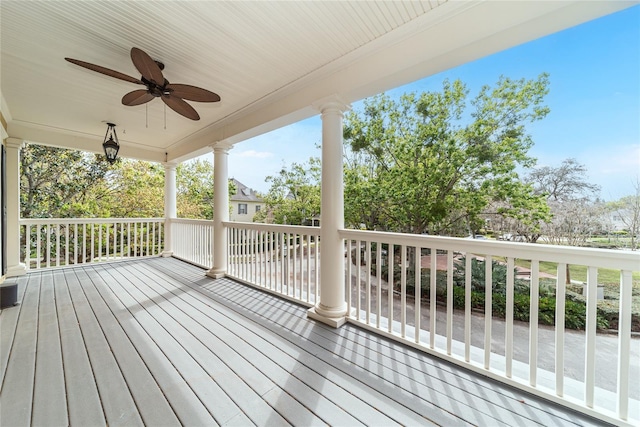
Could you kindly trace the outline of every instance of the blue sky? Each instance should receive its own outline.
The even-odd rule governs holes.
[[[640,5],[438,74],[387,92],[393,98],[405,92],[439,90],[444,79],[461,79],[470,88],[470,96],[474,96],[483,84],[495,84],[501,74],[514,79],[536,77],[544,71],[550,74],[550,93],[545,100],[552,111],[545,119],[530,126],[529,131],[536,145],[529,152],[538,159],[538,165],[558,166],[564,159],[573,157],[588,168],[588,180],[601,186],[600,198],[614,200],[634,192],[633,183],[640,178]],[[320,155],[321,121],[317,116],[238,144],[230,151],[229,173],[244,184],[262,192],[268,191],[269,185],[263,179],[268,175],[276,174],[283,166]],[[356,101],[351,108],[358,109],[362,103]]]

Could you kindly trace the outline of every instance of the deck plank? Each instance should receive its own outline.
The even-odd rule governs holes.
[[[304,359],[313,360],[312,356],[300,349],[296,349],[287,342],[276,335],[270,334],[258,324],[236,320],[236,315],[231,312],[231,317],[223,311],[224,307],[215,306],[209,297],[203,293],[183,292],[184,299],[190,301],[193,307],[209,316],[214,317],[225,329],[217,332],[224,341],[236,336],[245,336],[244,342],[238,343],[234,348],[250,360],[258,360],[266,358],[267,363],[274,362],[273,366],[265,367],[270,374],[279,371],[287,383],[284,387],[288,388],[296,378],[300,383],[324,395],[324,399],[330,399],[335,406],[328,410],[319,413],[324,417],[339,425],[351,425],[358,423],[352,417],[360,418],[360,422],[370,425],[391,425],[395,422],[377,409],[385,403],[371,396],[367,396],[367,402],[357,398],[350,390],[346,390],[325,379],[323,373],[312,370],[303,364]],[[333,417],[341,415],[346,409],[350,412],[349,419],[333,420]],[[288,346],[292,348],[289,353],[283,349]],[[412,419],[413,423],[425,420],[419,419]],[[264,361],[259,366],[264,367]],[[305,403],[311,406],[317,404]]]
[[[166,329],[166,327],[151,314],[154,304],[148,300],[138,301],[116,281],[110,285],[115,294],[125,306],[133,310],[136,319],[148,334],[163,350],[166,356],[186,380],[190,386],[197,394],[199,400],[205,405],[217,424],[222,425],[237,416],[242,412],[203,368],[193,358],[183,346],[179,339],[175,339]]]
[[[524,406],[522,395],[506,397],[497,393],[491,388],[492,382],[486,382],[478,387],[477,378],[475,383],[459,378],[455,381],[438,379],[439,374],[435,372],[429,376],[415,376],[415,367],[407,368],[396,353],[392,356],[384,355],[384,360],[379,368],[386,372],[383,376],[396,378],[398,371],[395,367],[400,365],[400,370],[404,371],[399,379],[406,389],[415,389],[417,382],[418,394],[427,396],[431,393],[429,400],[439,401],[448,406],[448,410],[461,414],[461,409],[466,412],[468,419],[495,424],[502,422],[509,424],[520,421],[528,422],[547,423],[544,421],[558,422],[558,415],[548,416],[547,412],[538,408],[528,406],[529,399]],[[352,357],[360,358],[361,364],[368,364],[382,355],[377,354],[373,356],[354,355],[354,352],[362,351],[359,345],[348,351]],[[336,330],[324,327],[327,333],[334,335],[333,339],[329,339],[330,344],[341,339],[336,339],[335,334],[347,330],[358,329],[351,327],[347,327]],[[268,317],[268,310],[261,306],[258,311]],[[425,377],[430,382],[440,382],[440,384],[431,385],[425,390],[427,383]],[[446,390],[447,394],[443,397],[436,394],[441,390]],[[255,295],[251,289],[244,288],[244,293],[249,292],[255,299]],[[398,344],[393,344],[407,352],[407,348]],[[282,310],[282,304],[278,301],[279,307],[275,310]],[[571,423],[571,417],[567,416],[566,422]],[[371,349],[366,347],[364,351],[371,353]],[[465,394],[466,389],[471,389],[469,395]],[[368,332],[361,331],[364,335],[371,336]],[[586,423],[584,419],[574,422]],[[225,295],[231,295],[228,291]],[[454,384],[452,388],[450,382]],[[345,356],[344,352],[340,355]]]
[[[593,419],[551,410],[553,405],[540,405],[541,400],[526,394],[507,393],[511,388],[500,385],[490,380],[483,380],[478,376],[456,368],[449,364],[427,356],[400,344],[371,334],[358,328],[348,325],[338,330],[322,325],[313,331],[330,337],[319,344],[338,353],[343,357],[387,380],[392,381],[400,387],[434,402],[445,405],[446,409],[459,415],[464,414],[466,421],[483,424],[532,424],[551,425],[558,424],[593,425]],[[340,337],[348,331],[364,335],[360,346],[353,346]],[[394,349],[384,355],[375,351],[375,342],[385,342]],[[267,317],[270,310],[274,311],[287,310],[278,300],[274,308],[260,307],[258,311]],[[405,366],[405,359],[415,360],[414,366]],[[237,300],[241,301],[248,290],[241,289],[241,295]],[[432,363],[439,365],[437,369],[427,369]],[[296,334],[301,334],[300,330],[291,330]],[[227,292],[226,295],[232,298],[234,294]],[[334,350],[337,342],[340,350]],[[458,376],[455,372],[461,372],[463,376]]]
[[[0,309],[0,385],[3,382],[11,349],[13,345],[20,310],[19,305]],[[27,280],[27,277],[23,276],[19,278],[11,278],[7,280],[7,283],[16,283],[18,286],[18,295],[17,300],[20,304],[23,298]]]
[[[354,416],[369,416],[382,415],[371,425],[387,425],[391,422],[406,425],[426,425],[430,423],[429,419],[402,404],[398,404],[396,396],[389,398],[393,393],[394,387],[388,384],[379,386],[388,393],[380,391],[374,380],[363,378],[360,372],[356,372],[348,367],[349,363],[338,358],[339,363],[345,362],[347,374],[334,366],[329,358],[322,358],[309,351],[308,347],[311,343],[301,336],[290,336],[283,327],[285,312],[274,310],[265,312],[266,319],[254,314],[249,310],[241,307],[242,317],[252,320],[252,329],[260,330],[260,335],[271,334],[278,338],[278,346],[288,351],[291,356],[315,375],[321,377],[320,385],[327,382],[332,382],[369,405],[364,412],[357,411]],[[176,280],[183,280],[182,285],[187,286],[206,295],[223,305],[237,312],[239,307],[226,299],[230,293],[236,292],[236,287],[244,288],[244,286],[227,279],[215,281],[209,280],[200,280],[204,284],[199,287],[191,283],[191,277],[186,276],[184,272],[159,266],[159,268]],[[264,295],[277,301],[282,301],[286,306],[306,313],[306,309],[260,292],[253,296],[260,298]],[[451,425],[465,424],[450,414],[442,416],[442,424]],[[295,320],[312,328],[320,326],[314,322],[305,318]],[[273,324],[273,319],[278,318],[277,324]],[[383,416],[386,422],[380,421]],[[247,330],[239,334],[247,334]],[[219,297],[218,292],[225,297]],[[297,370],[291,374],[296,375]]]
[[[287,425],[286,420],[277,414],[262,396],[272,391],[277,385],[270,381],[253,365],[246,363],[245,359],[238,353],[232,350],[239,337],[231,337],[231,342],[224,342],[216,337],[210,330],[219,330],[218,324],[214,322],[206,327],[197,322],[180,309],[180,300],[161,291],[164,296],[159,295],[156,291],[145,285],[144,281],[139,278],[138,285],[146,298],[156,302],[157,306],[165,311],[157,314],[159,320],[164,324],[181,325],[174,327],[172,333],[174,337],[180,337],[191,350],[193,356],[221,386],[247,415],[251,419],[258,424],[268,418],[273,425]],[[304,407],[291,402],[285,408],[295,408],[294,414],[309,412]],[[259,390],[250,388],[248,383],[254,383],[257,377]],[[136,276],[136,271],[130,271],[128,276],[132,278]],[[314,414],[309,413],[307,418],[312,419]],[[154,288],[158,285],[154,277]]]
[[[72,301],[75,307],[90,362],[93,368],[94,375],[103,409],[108,425],[113,426],[124,426],[143,425],[142,419],[124,378],[97,318],[84,291],[78,275],[82,275],[82,269],[72,269],[67,276],[67,282]]]
[[[503,424],[510,425],[522,421],[520,417],[498,405],[488,405],[486,401],[476,396],[470,396],[462,392],[461,388],[448,377],[440,379],[435,375],[426,381],[423,373],[417,376],[415,369],[404,369],[402,352],[392,358],[382,357],[367,346],[362,346],[352,341],[344,340],[323,325],[307,333],[295,326],[290,330],[296,334],[304,335],[320,347],[330,352],[340,354],[340,357],[349,361],[362,370],[373,373],[377,376],[395,383],[400,389],[434,403],[439,407],[448,412],[467,420],[472,420],[483,425],[498,425]],[[272,309],[262,306],[258,311],[267,316],[270,311],[288,310],[277,301]],[[238,301],[242,300],[245,293],[245,289],[240,289]]]
[[[54,282],[52,272],[43,275],[40,287],[36,365],[33,401],[32,426],[69,425],[68,418],[65,383],[57,312],[54,295]]]
[[[561,408],[351,324],[335,329],[307,318],[307,308],[228,279],[210,279],[202,269],[172,258],[153,258],[29,273],[21,279],[22,305],[0,313],[0,330],[9,334],[0,338],[0,362],[5,364],[0,397],[0,425],[38,425],[50,413],[49,424],[92,425],[350,425],[594,425],[594,420]]]
[[[334,403],[290,374],[296,367],[294,363],[291,370],[284,369],[278,363],[285,355],[284,353],[267,355],[254,349],[248,341],[253,342],[260,337],[248,339],[244,335],[230,332],[225,324],[229,315],[211,315],[211,309],[205,302],[212,302],[202,295],[202,301],[192,297],[193,293],[177,288],[167,277],[150,270],[138,269],[129,269],[128,274],[151,278],[155,286],[160,286],[171,295],[169,301],[179,310],[170,310],[177,315],[176,320],[188,327],[189,331],[197,335],[202,341],[215,348],[216,354],[241,378],[260,394],[273,393],[274,386],[286,390],[304,406],[297,411],[302,414],[306,407],[312,407],[326,423],[333,425],[359,425],[358,421],[340,406]],[[271,379],[261,392],[256,387],[255,378]],[[238,324],[237,318],[231,323]],[[260,381],[257,386],[263,385]],[[167,299],[168,294],[163,293]],[[340,402],[341,406],[346,402]]]
[[[457,413],[444,410],[432,402],[425,400],[417,394],[410,393],[396,386],[394,382],[381,381],[377,375],[352,363],[337,348],[331,349],[324,348],[313,340],[312,332],[314,328],[321,327],[310,320],[301,321],[289,319],[291,323],[280,321],[278,325],[264,325],[269,329],[313,355],[316,360],[324,362],[323,367],[318,369],[326,370],[326,377],[338,381],[338,377],[349,380],[345,387],[350,390],[359,389],[367,395],[374,391],[381,394],[382,412],[393,411],[393,407],[403,407],[401,414],[405,416],[413,411],[419,420],[414,419],[412,424],[418,423],[423,424],[433,423],[441,425],[465,425],[469,423]],[[255,313],[252,309],[248,309],[242,305],[237,305],[243,315],[247,317],[257,316],[256,323],[263,322],[270,317],[267,310],[264,315]],[[231,298],[232,289],[225,289],[225,298]],[[218,283],[214,285],[229,287],[228,284]],[[257,309],[261,311],[266,307],[261,307]],[[311,363],[315,365],[316,361],[312,359]],[[228,300],[226,304],[233,304]],[[253,300],[250,304],[257,304]],[[245,305],[245,301],[240,300]]]
[[[106,422],[92,368],[79,324],[79,320],[67,286],[67,276],[69,269],[66,275],[64,271],[56,271],[54,278],[56,283],[55,290],[61,346],[64,366],[72,368],[64,370],[70,425],[87,426],[104,426]]]
[[[0,413],[0,426],[12,426],[31,425],[33,391],[35,371],[35,365],[37,338],[40,275],[26,285],[24,296],[20,305],[14,308],[19,309],[19,315],[10,356],[7,365],[7,371],[0,389],[0,405],[3,409]]]
[[[112,352],[125,380],[144,423],[148,425],[180,425],[179,421],[160,388],[144,362],[97,290],[95,286],[102,286],[101,279],[91,274],[91,270],[84,269],[78,272],[78,279],[85,284],[84,289],[101,326]],[[114,298],[113,294],[106,297]]]
[[[468,393],[467,399],[472,399],[473,403],[479,402],[485,410],[492,410],[497,403],[518,416],[522,420],[529,420],[545,425],[553,425],[558,423],[567,424],[589,425],[594,420],[580,417],[576,414],[555,410],[554,406],[530,395],[512,388],[499,385],[492,381],[486,381],[477,375],[457,368],[453,365],[434,358],[423,358],[419,357],[405,346],[390,340],[380,340],[365,331],[358,328],[346,328],[336,333],[343,339],[358,342],[361,347],[369,348],[375,354],[366,356],[384,359],[386,363],[399,362],[393,365],[393,369],[400,373],[421,383],[431,382],[445,375],[449,378],[448,383],[456,388],[455,394]],[[425,374],[422,376],[411,375],[417,371]]]
[[[130,311],[118,298],[105,298],[105,294],[113,292],[110,288],[99,286],[98,290],[102,295],[111,310],[158,382],[181,423],[185,425],[215,425],[215,420],[193,390],[166,356],[165,353],[147,333]],[[78,425],[92,425],[87,423],[82,423]]]

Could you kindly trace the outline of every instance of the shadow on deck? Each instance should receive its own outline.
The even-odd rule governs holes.
[[[230,280],[206,278],[202,269],[172,258],[153,258],[29,273],[18,279],[21,305],[0,312],[0,409],[0,426],[50,425],[267,425],[468,425],[594,425],[598,422],[469,372],[349,324],[336,330],[306,318],[306,308]]]

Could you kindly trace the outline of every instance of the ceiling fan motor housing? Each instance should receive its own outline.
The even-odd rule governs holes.
[[[171,91],[165,88],[169,83],[165,78],[163,85],[161,86],[152,81],[147,80],[143,75],[140,80],[145,84],[150,94],[151,94],[155,97],[159,97],[163,95],[168,95]]]

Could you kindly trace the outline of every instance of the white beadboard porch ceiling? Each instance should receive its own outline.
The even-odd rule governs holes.
[[[233,143],[317,113],[314,102],[335,94],[348,103],[506,48],[630,6],[633,2],[607,1],[373,1],[23,1],[0,1],[2,111],[10,137],[45,144],[100,152],[107,121],[116,123],[123,155],[157,161],[188,159],[207,150],[209,145],[219,142]],[[96,73],[63,61],[68,56],[140,78],[128,55],[132,47],[139,47],[166,65],[163,72],[168,81],[199,86],[220,94],[222,101],[215,104],[191,102],[202,118],[195,123],[166,108],[159,99],[134,108],[121,105],[121,96],[139,86]]]

